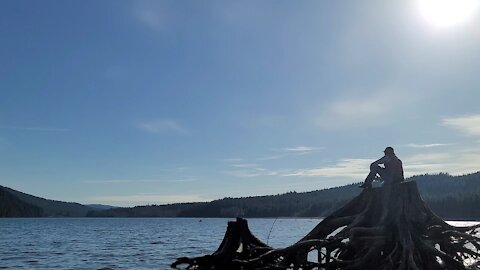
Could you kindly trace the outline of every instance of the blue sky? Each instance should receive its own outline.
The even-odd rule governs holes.
[[[205,201],[220,198],[315,190],[362,181],[367,173],[369,163],[380,157],[385,146],[392,145],[403,162],[406,175],[447,172],[455,175],[480,171],[480,75],[480,12],[478,5],[457,22],[445,25],[431,19],[429,7],[426,12],[417,1],[230,1],[16,1],[2,1],[0,12],[0,184],[42,197],[59,200],[127,206],[192,201]]]

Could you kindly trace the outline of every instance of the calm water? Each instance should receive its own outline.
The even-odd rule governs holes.
[[[47,218],[43,219],[0,219],[0,269],[99,269],[103,268],[118,269],[170,269],[169,265],[178,257],[205,255],[214,252],[220,243],[226,230],[228,219],[201,219],[133,218],[124,219],[118,218]],[[297,241],[313,228],[320,221],[317,219],[249,219],[249,227],[257,237],[275,247],[285,247]]]

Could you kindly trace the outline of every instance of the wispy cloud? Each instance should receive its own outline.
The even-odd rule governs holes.
[[[443,162],[447,160],[451,159],[451,155],[446,153],[424,153],[422,154],[418,154],[408,157],[404,159],[404,163],[409,164],[422,164],[436,162]]]
[[[350,97],[336,100],[328,104],[317,116],[314,121],[316,125],[322,128],[335,130],[355,128],[366,128],[374,126],[380,126],[391,121],[387,116],[392,114],[397,109],[401,99],[396,91],[390,91],[386,89],[381,89],[383,90],[373,94],[370,94],[366,97]],[[392,102],[393,99],[397,102]]]
[[[300,146],[297,146],[293,147],[287,147],[279,149],[277,149],[273,150],[279,154],[275,154],[259,157],[254,160],[260,161],[263,161],[274,160],[283,158],[288,157],[309,154],[320,151],[324,149],[324,147],[320,147]]]
[[[236,163],[243,162],[243,159],[241,158],[226,158],[224,159],[221,160],[228,163]]]
[[[416,148],[433,148],[438,147],[454,145],[451,143],[442,143],[424,144],[417,144],[411,143],[406,145],[407,147]]]
[[[160,177],[164,175],[164,173],[180,173],[185,174],[195,169],[195,167],[179,165],[177,166],[171,166],[163,168],[158,168],[158,171],[162,172],[162,174],[154,176],[151,177]]]
[[[475,114],[477,115],[471,115],[456,117],[450,117],[442,119],[442,124],[448,127],[450,127],[458,130],[468,135],[476,136],[480,136],[480,114]]]
[[[164,31],[167,29],[168,24],[171,19],[168,10],[167,5],[162,1],[144,0],[142,1],[135,1],[133,9],[133,15],[136,20],[149,29],[155,31],[159,32]]]
[[[192,178],[191,178],[187,178],[183,179],[174,179],[168,180],[165,182],[176,183],[192,182],[194,182],[198,181],[198,179]]]
[[[235,170],[225,171],[224,173],[235,177],[244,178],[260,177],[271,176],[275,176],[279,175],[279,172],[271,170],[261,167],[244,167],[246,168],[241,168],[237,170]]]
[[[280,159],[286,156],[285,154],[281,155],[276,155],[264,156],[256,158],[257,161],[264,161]]]
[[[258,165],[259,164],[247,163],[242,163],[238,164],[234,164],[230,165],[233,167],[240,168],[248,168],[257,167]]]
[[[145,194],[140,194],[136,195],[130,195],[108,196],[101,196],[91,197],[87,198],[87,201],[92,202],[109,204],[123,206],[127,205],[129,206],[151,204],[166,204],[171,203],[194,202],[201,202],[210,201],[211,199],[204,196],[195,194],[193,195],[167,195]]]
[[[166,134],[170,133],[183,134],[187,134],[188,130],[179,123],[178,122],[171,119],[156,119],[158,120],[154,120],[142,122],[137,124],[137,125],[140,129],[145,131],[149,133],[158,134]]]
[[[290,172],[283,174],[283,176],[290,176],[313,177],[313,176],[320,177],[341,177],[350,178],[358,180],[365,177],[368,173],[370,164],[373,160],[369,159],[342,159],[336,164],[332,166],[328,166],[316,168],[311,168],[294,170]]]
[[[265,169],[260,167],[260,165],[255,163],[247,163],[244,159],[240,158],[227,158],[222,161],[227,162],[229,167],[233,168],[233,169],[222,172],[224,173],[232,176],[244,178],[255,177],[264,175]]]
[[[185,178],[181,179],[118,179],[96,180],[88,180],[84,181],[84,183],[91,184],[121,184],[126,183],[124,184],[133,183],[172,183],[191,182],[198,181],[198,179],[194,178]]]
[[[49,132],[68,132],[72,130],[70,129],[65,128],[47,127],[31,127],[13,126],[0,126],[0,129],[13,130],[26,131],[30,131]]]
[[[445,153],[425,153],[423,154],[419,154],[407,157],[403,160],[405,176],[420,175],[418,174],[436,173],[445,172],[453,174],[461,174],[475,171],[474,167],[476,166],[477,170],[480,169],[477,165],[480,160],[478,157],[471,159],[465,159],[465,155],[459,153],[455,154]]]
[[[235,170],[226,172],[227,174],[243,178],[248,178],[264,176],[294,177],[338,177],[349,178],[359,180],[359,178],[363,178],[368,174],[369,166],[373,160],[369,159],[343,159],[332,166],[328,166],[315,168],[293,169],[283,169],[273,170],[260,167],[244,168],[244,170]]]
[[[313,151],[317,148],[302,146],[296,146],[298,147],[285,148],[282,150],[293,152],[306,152]]]
[[[288,153],[297,154],[301,154],[299,155],[307,154],[319,151],[325,149],[322,147],[317,147],[301,146],[298,146],[294,147],[290,147],[284,148],[281,150]]]
[[[230,167],[231,166],[239,168],[244,167],[252,167],[259,166],[257,162],[261,163],[263,161],[269,161],[276,160],[284,158],[297,156],[309,154],[320,151],[326,148],[322,147],[302,146],[294,146],[292,147],[288,147],[272,149],[270,154],[266,154],[262,156],[254,158],[250,158],[251,162],[247,159],[239,158],[230,158],[222,159],[222,161],[230,163]]]

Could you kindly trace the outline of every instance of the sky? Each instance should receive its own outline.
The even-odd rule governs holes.
[[[381,157],[386,146],[392,146],[403,163],[406,176],[442,172],[458,176],[480,170],[480,16],[480,0],[443,0],[442,6],[426,0],[386,1],[380,0],[350,1],[219,1],[138,1],[94,0],[52,1],[3,0],[0,9],[0,185],[49,199],[126,206],[206,201],[228,197],[252,196],[316,190],[363,181],[371,162]]]

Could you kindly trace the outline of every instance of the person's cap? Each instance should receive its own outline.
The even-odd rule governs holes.
[[[390,147],[386,147],[384,151],[384,153],[394,153],[394,149],[393,148],[389,146]]]

